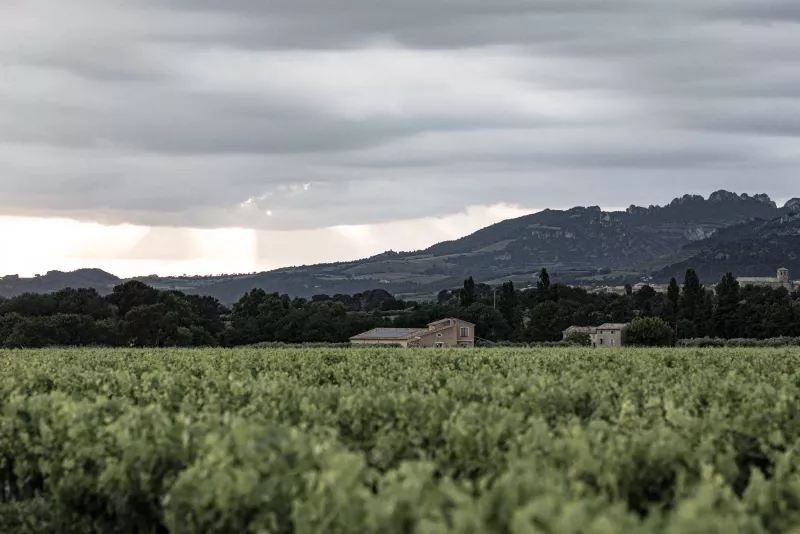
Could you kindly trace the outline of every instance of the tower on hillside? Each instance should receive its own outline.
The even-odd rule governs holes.
[[[777,278],[779,283],[788,283],[789,281],[789,273],[788,269],[784,268],[780,268],[777,273]]]

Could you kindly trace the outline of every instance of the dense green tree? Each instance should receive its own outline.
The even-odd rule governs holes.
[[[716,304],[713,311],[713,322],[714,332],[716,336],[724,338],[734,338],[740,335],[738,308],[740,300],[740,286],[738,280],[729,272],[723,277],[721,281],[716,287]]]
[[[93,329],[92,340],[91,344],[101,346],[110,346],[115,347],[128,345],[123,333],[124,322],[115,318],[103,319],[94,322]]]
[[[792,305],[777,303],[773,303],[766,309],[762,319],[764,327],[763,329],[764,337],[777,337],[785,335],[793,329],[792,321],[793,321]]]
[[[522,327],[522,316],[519,310],[517,300],[517,293],[511,280],[503,284],[500,293],[499,310],[506,321],[513,331],[519,331]]]
[[[635,307],[639,312],[640,316],[653,316],[655,307],[656,307],[659,300],[659,296],[651,285],[645,285],[633,295],[633,300]]]
[[[551,281],[550,276],[546,268],[542,268],[539,274],[539,278],[537,282],[537,290],[539,295],[542,300],[548,298],[549,293],[551,286]]]
[[[474,280],[471,275],[469,278],[464,281],[463,287],[460,293],[460,306],[463,308],[467,308],[473,304],[477,301],[476,285]]]
[[[630,283],[626,283],[624,286],[625,291],[626,295],[630,297],[633,293],[633,288],[631,284]]]
[[[680,305],[680,288],[675,278],[672,278],[669,283],[667,290],[663,317],[670,325],[674,331],[676,330]]]
[[[509,339],[512,329],[500,311],[494,309],[488,305],[480,303],[474,303],[473,305],[457,314],[457,317],[475,324],[475,336],[493,341]]]
[[[52,294],[25,293],[18,296],[0,301],[0,315],[11,313],[17,313],[25,317],[37,317],[54,315],[58,310],[57,302]]]
[[[237,345],[276,341],[281,340],[281,331],[290,327],[285,324],[291,311],[295,309],[288,297],[282,297],[277,293],[267,294],[263,289],[254,289],[242,297],[238,302],[234,304],[230,315],[231,329],[228,338],[231,344]],[[311,306],[320,302],[306,304]]]
[[[539,304],[531,311],[530,320],[526,329],[524,337],[526,341],[535,342],[558,341],[563,337],[563,329],[559,328],[558,320],[559,310],[559,306],[556,302],[550,301],[546,301]]]
[[[700,337],[713,336],[713,317],[715,301],[715,296],[713,290],[703,289],[703,299],[698,309],[698,316],[695,322],[697,326],[697,335]]]
[[[564,341],[577,345],[583,346],[587,346],[587,347],[591,345],[591,337],[589,334],[581,332],[570,332],[564,339]]]
[[[352,298],[353,304],[348,307],[349,311],[362,311],[367,312],[382,311],[401,310],[405,308],[405,303],[401,300],[396,299],[393,295],[384,289],[374,289],[355,294]],[[335,296],[333,300],[338,300]]]
[[[35,348],[51,346],[83,346],[92,344],[94,336],[94,321],[91,316],[77,315],[58,314],[50,316],[28,317],[17,322],[5,341],[5,346],[17,348]]]
[[[678,317],[679,320],[678,327],[680,337],[685,338],[702,336],[704,328],[702,324],[704,311],[705,297],[705,290],[695,270],[693,269],[687,269],[685,276],[685,280],[681,293]]]
[[[83,288],[77,289],[67,288],[51,294],[55,304],[57,313],[61,314],[80,315],[85,315],[90,316],[97,320],[112,318],[115,314],[114,306],[93,288]]]
[[[13,331],[17,324],[26,319],[24,316],[16,312],[11,312],[0,315],[0,346],[7,346],[6,341]]]
[[[673,332],[671,326],[665,321],[658,317],[643,317],[634,319],[631,323],[627,332],[626,342],[630,345],[635,346],[647,346],[651,347],[660,346],[668,346],[672,345],[673,337]]]
[[[154,305],[158,302],[159,295],[159,291],[139,281],[134,280],[114,287],[111,294],[107,298],[108,302],[117,307],[117,317],[125,317],[128,312],[136,307]]]
[[[125,316],[123,324],[123,335],[129,345],[140,347],[158,347],[175,346],[179,337],[178,329],[180,325],[176,314],[170,312],[166,304],[160,303],[155,304],[136,306],[129,311]]]
[[[297,322],[297,329],[300,333],[300,338],[295,341],[318,342],[346,342],[350,336],[357,332],[350,332],[346,307],[340,303],[332,302],[313,303],[313,304],[304,308],[301,313],[294,313],[289,316],[289,322]]]

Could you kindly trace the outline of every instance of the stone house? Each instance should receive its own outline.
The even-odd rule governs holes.
[[[436,348],[457,347],[475,347],[475,324],[460,319],[448,318],[428,324],[428,328],[377,328],[357,335],[350,338],[350,343],[354,345],[384,345],[391,344],[406,347],[432,347]]]
[[[607,323],[597,327],[596,332],[590,336],[593,348],[611,348],[624,346],[626,342],[627,331],[629,327],[629,323]]]

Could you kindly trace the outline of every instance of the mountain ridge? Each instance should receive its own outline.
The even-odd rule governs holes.
[[[522,283],[534,283],[537,271],[544,267],[559,274],[558,280],[590,285],[598,271],[614,271],[630,277],[642,276],[652,272],[660,273],[722,243],[711,240],[725,228],[743,228],[755,221],[770,221],[800,212],[800,199],[794,197],[781,208],[766,194],[747,195],[719,189],[707,197],[685,194],[662,206],[632,206],[622,211],[603,211],[599,206],[579,206],[564,210],[551,209],[499,222],[457,239],[438,243],[422,250],[403,252],[388,251],[360,260],[290,267],[255,274],[187,277],[133,277],[156,287],[214,296],[229,304],[254,287],[305,297],[322,293],[356,293],[367,289],[382,288],[399,295],[432,295],[444,288],[457,286],[467,275],[493,284],[511,278]],[[83,269],[72,273],[50,272],[41,277],[27,279],[12,276],[0,278],[0,296],[12,296],[26,291],[49,292],[78,284],[106,292],[123,279],[96,269]],[[735,240],[735,230],[721,233],[730,242]]]

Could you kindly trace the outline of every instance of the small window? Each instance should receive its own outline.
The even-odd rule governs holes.
[[[468,337],[470,336],[469,327],[461,327],[460,330],[460,337]]]
[[[443,348],[444,344],[442,342],[439,342],[435,343],[435,348]]]
[[[437,337],[440,338],[442,337],[442,333],[437,333]]]
[[[599,341],[602,346],[604,343],[604,339],[601,338]]]

